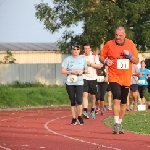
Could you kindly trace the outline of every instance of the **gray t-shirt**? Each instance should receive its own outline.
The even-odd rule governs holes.
[[[138,77],[136,76],[132,76],[131,79],[131,84],[138,84]],[[132,73],[140,72],[136,64],[133,64],[132,67]]]

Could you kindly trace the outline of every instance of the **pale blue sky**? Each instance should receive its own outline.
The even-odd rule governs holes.
[[[0,42],[56,42],[61,36],[63,30],[62,30],[58,33],[56,33],[52,35],[51,33],[44,29],[44,25],[38,21],[35,17],[35,9],[34,5],[39,3],[42,1],[40,0],[0,0]],[[72,28],[74,29],[76,33],[81,33],[81,27],[75,27],[77,28]],[[45,2],[49,4],[50,5],[52,5],[52,0],[43,0],[43,2]]]

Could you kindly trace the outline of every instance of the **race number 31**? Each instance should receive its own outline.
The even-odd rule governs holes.
[[[129,59],[117,59],[117,69],[129,69]]]

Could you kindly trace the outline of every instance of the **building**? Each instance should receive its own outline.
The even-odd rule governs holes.
[[[55,44],[57,43],[0,43],[0,61],[2,61],[6,55],[6,51],[8,50],[11,51],[11,52],[16,60],[15,63],[20,64],[27,64],[44,63],[61,63],[66,56],[69,56],[66,54],[62,54],[57,45]]]

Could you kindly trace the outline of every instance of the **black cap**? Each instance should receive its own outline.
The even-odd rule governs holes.
[[[72,48],[73,50],[75,47],[80,48],[80,46],[76,44],[77,45],[73,45]]]

